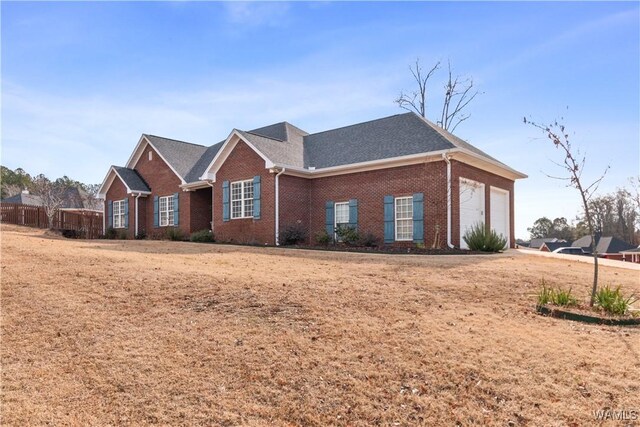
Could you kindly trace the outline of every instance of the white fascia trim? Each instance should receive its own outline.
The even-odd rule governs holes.
[[[195,190],[210,187],[209,181],[195,181],[197,182],[193,182],[182,185],[180,185],[180,189],[181,188],[185,191]]]
[[[457,149],[448,149],[425,153],[421,153],[397,157],[350,164],[323,168],[313,170],[285,165],[277,165],[277,167],[282,167],[286,168],[285,175],[301,176],[311,178],[319,178],[329,176],[353,173],[416,164],[430,162],[440,161],[442,154],[451,152]]]
[[[513,180],[527,178],[528,176],[499,162],[485,157],[464,148],[459,148],[456,150],[460,155],[452,157],[457,160],[495,174]]]
[[[205,173],[197,179],[204,181],[215,181],[216,173],[231,153],[239,141],[243,141],[245,143],[257,154],[265,161],[265,168],[268,169],[274,167],[274,163],[263,153],[259,150],[242,135],[237,129],[233,129],[211,162],[205,170]]]
[[[174,173],[180,180],[182,185],[187,183],[182,176],[178,173],[160,152],[143,133],[137,145],[132,154],[127,162],[125,167],[129,168],[133,168],[140,158],[144,149],[145,145],[143,143],[150,145],[156,153]]]

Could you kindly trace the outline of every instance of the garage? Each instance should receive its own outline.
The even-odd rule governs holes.
[[[497,233],[507,238],[507,248],[509,245],[510,238],[509,229],[510,220],[509,219],[510,215],[509,210],[509,191],[494,187],[490,187],[490,222],[491,228]]]
[[[484,223],[484,184],[471,180],[461,178],[459,188],[460,222],[460,247],[463,249],[468,249],[468,245],[464,241],[463,237],[467,230],[468,230],[478,223]]]

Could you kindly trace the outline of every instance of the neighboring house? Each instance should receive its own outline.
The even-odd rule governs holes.
[[[535,238],[530,240],[529,248],[533,249],[537,249],[541,250],[543,244],[546,243],[554,243],[558,242],[562,243],[566,243],[566,240],[564,240],[556,238]]]
[[[558,240],[560,241],[548,242],[543,242],[542,244],[539,248],[540,251],[551,252],[552,252],[557,249],[563,247],[569,247],[568,243],[564,240]]]
[[[99,191],[99,196],[105,200],[105,227],[126,229],[130,238],[143,232],[149,235],[163,232],[169,227],[177,227],[187,234],[204,229],[212,229],[217,240],[242,243],[278,244],[279,230],[293,226],[305,228],[309,243],[314,243],[316,235],[323,232],[333,235],[337,225],[350,225],[362,233],[372,233],[388,244],[432,244],[437,229],[446,245],[466,247],[460,236],[476,222],[483,222],[507,238],[510,246],[514,245],[514,181],[527,177],[414,113],[406,113],[336,129],[310,134],[286,122],[279,123],[249,131],[234,129],[225,140],[209,147],[143,134],[124,167],[111,166]]]
[[[619,251],[622,256],[622,260],[625,261],[629,262],[640,263],[640,247],[638,248],[637,248]]]
[[[22,204],[32,206],[43,206],[42,199],[36,195],[30,194],[28,190],[23,190],[22,192],[13,196],[2,199],[1,202],[3,203]]]
[[[622,260],[623,256],[620,252],[635,249],[635,246],[629,244],[618,238],[609,236],[610,237],[596,237],[596,249],[599,256],[603,258]],[[585,252],[591,253],[591,236],[587,235],[573,242],[572,246],[577,247],[582,247]]]

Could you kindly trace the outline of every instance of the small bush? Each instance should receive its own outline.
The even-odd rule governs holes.
[[[358,244],[359,240],[360,240],[360,236],[356,229],[347,225],[341,225],[336,228],[336,234],[339,241],[347,245],[352,246]]]
[[[360,237],[359,245],[366,247],[375,247],[379,246],[381,239],[372,233],[368,232],[370,233],[365,233],[362,235]]]
[[[470,250],[486,252],[499,252],[503,250],[507,243],[507,239],[503,236],[498,234],[493,230],[488,231],[483,223],[479,222],[464,234],[463,238]]]
[[[146,231],[142,230],[141,230],[135,235],[135,239],[140,240],[146,239],[147,238],[147,234]]]
[[[104,237],[106,239],[116,239],[117,237],[117,230],[112,227],[108,227],[105,232]]]
[[[279,231],[279,238],[278,242],[282,245],[294,245],[306,242],[307,236],[306,231],[301,223],[296,223],[285,227]]]
[[[572,289],[565,290],[548,286],[544,279],[540,282],[542,287],[538,295],[538,305],[542,305],[551,304],[559,306],[571,306],[579,304],[577,300],[572,294]]]
[[[316,242],[320,245],[326,246],[330,244],[333,240],[332,236],[331,236],[325,231],[323,231],[315,235]]]
[[[165,233],[166,237],[167,238],[172,241],[182,241],[186,240],[184,234],[180,228],[170,227],[171,228],[167,228]]]
[[[541,282],[542,288],[538,294],[538,305],[545,305],[551,302],[552,300],[553,290],[550,286],[549,288],[543,278]]]
[[[554,293],[553,291],[552,301],[555,305],[562,306],[572,306],[577,304],[577,300],[572,294],[571,288],[567,291],[558,288]]]
[[[204,229],[199,231],[198,231],[191,234],[190,239],[191,242],[210,243],[214,242],[214,238],[213,234],[210,230]]]
[[[619,286],[614,290],[607,286],[601,288],[596,292],[595,305],[607,313],[613,315],[624,315],[628,313],[630,307],[637,299],[632,295],[626,298],[623,296]]]

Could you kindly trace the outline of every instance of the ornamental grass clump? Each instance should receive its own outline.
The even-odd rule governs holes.
[[[476,251],[497,253],[503,250],[507,244],[507,240],[503,235],[495,233],[495,230],[488,230],[482,222],[476,224],[464,234],[463,238],[470,250]]]
[[[595,295],[595,306],[608,314],[622,316],[628,314],[631,305],[638,300],[634,295],[627,297],[624,296],[621,291],[619,285],[616,289],[612,289],[608,286],[605,286],[597,291]]]

